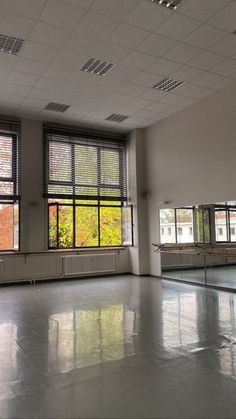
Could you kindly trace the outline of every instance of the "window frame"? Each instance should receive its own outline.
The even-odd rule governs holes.
[[[77,200],[72,200],[72,203],[48,202],[47,215],[47,221],[48,229],[47,242],[48,250],[59,250],[88,249],[103,249],[108,248],[133,247],[133,242],[134,238],[133,231],[133,205],[126,205],[126,207],[129,207],[131,212],[131,244],[109,245],[104,246],[101,244],[100,215],[100,208],[121,208],[121,224],[122,222],[122,209],[124,206],[123,202],[118,205],[110,204],[110,201],[107,205],[99,203],[99,200],[97,204],[90,204],[89,201],[85,204],[81,204],[74,202]],[[91,208],[98,208],[98,225],[97,223],[98,231],[98,246],[76,246],[76,207]],[[72,207],[73,220],[72,229],[73,234],[72,239],[72,247],[60,247],[59,238],[59,206],[65,206]],[[49,232],[50,222],[50,207],[56,207],[56,219],[57,242],[57,246],[50,246],[50,236]],[[122,225],[120,226],[121,232],[121,240],[122,238]]]

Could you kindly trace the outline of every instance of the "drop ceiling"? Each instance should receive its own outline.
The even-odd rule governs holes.
[[[30,118],[78,124],[111,130],[126,131],[136,128],[147,127],[164,118],[228,86],[236,81],[236,34],[236,0],[184,0],[175,12],[150,0],[0,0],[0,33],[26,40],[17,56],[0,52],[0,112]],[[114,64],[111,70],[102,77],[79,70],[92,58]],[[152,87],[167,77],[185,82],[182,86],[170,93]],[[55,112],[45,109],[50,102],[69,105],[65,112]],[[121,122],[106,120],[112,114],[129,116]]]

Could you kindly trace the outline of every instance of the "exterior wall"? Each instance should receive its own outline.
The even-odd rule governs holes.
[[[1,228],[0,235],[0,250],[4,249],[8,249],[9,250],[14,249],[14,239],[13,232],[14,234],[13,225],[13,210],[12,206],[6,206],[4,205],[2,209],[0,203],[0,224]]]

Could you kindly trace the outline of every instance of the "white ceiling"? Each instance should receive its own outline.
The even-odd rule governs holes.
[[[181,6],[175,12],[148,0],[0,0],[0,33],[22,38],[26,41],[18,57],[0,52],[0,112],[26,117],[70,123],[76,123],[101,128],[124,131],[140,127],[146,127],[206,97],[236,81],[236,35],[232,33],[236,28],[236,0],[184,0]],[[112,62],[116,65],[106,76],[100,77],[79,71],[90,57]],[[166,76],[185,81],[184,85],[172,93],[165,93],[151,87]],[[57,102],[71,105],[69,109],[63,114],[43,110],[49,102]],[[112,113],[129,115],[128,119],[120,124],[104,121]]]

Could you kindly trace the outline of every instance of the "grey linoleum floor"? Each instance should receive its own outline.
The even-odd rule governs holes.
[[[35,286],[13,286],[0,288],[0,418],[236,418],[236,295],[147,277],[121,276],[102,279],[48,283],[42,283]]]

